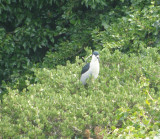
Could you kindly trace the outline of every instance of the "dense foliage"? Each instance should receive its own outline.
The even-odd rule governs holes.
[[[29,84],[27,93],[25,89],[21,92],[8,88],[9,93],[4,98],[0,108],[2,121],[0,123],[1,130],[0,132],[1,136],[6,138],[15,137],[17,138],[22,137],[52,137],[56,138],[61,137],[65,137],[82,136],[84,130],[89,129],[94,137],[95,133],[93,131],[96,126],[99,126],[105,137],[111,137],[126,136],[133,137],[142,137],[140,138],[158,136],[159,134],[160,109],[159,105],[160,95],[159,91],[160,87],[160,62],[159,64],[160,57],[156,49],[151,48],[151,49],[144,50],[143,54],[138,56],[132,55],[130,57],[117,51],[112,55],[106,47],[100,54],[102,59],[101,64],[101,71],[99,79],[98,79],[93,82],[89,82],[87,87],[84,87],[79,81],[79,74],[82,61],[77,58],[75,65],[67,61],[67,66],[58,66],[57,69],[33,68],[36,75],[37,84]]]
[[[158,0],[76,0],[41,0],[37,1],[25,0],[0,0],[0,97],[1,101],[0,110],[0,138],[22,138],[26,137],[35,138],[51,138],[70,137],[80,138],[84,137],[103,138],[135,138],[160,137],[160,67],[160,40],[160,4]],[[88,81],[88,85],[84,87],[79,81],[81,68],[84,64],[81,58],[92,53],[92,50],[99,50],[101,61],[100,75],[98,79],[92,82]]]

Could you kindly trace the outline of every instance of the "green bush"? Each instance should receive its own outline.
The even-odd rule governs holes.
[[[8,89],[9,94],[4,96],[3,103],[1,103],[0,112],[1,121],[0,124],[0,136],[3,138],[22,138],[26,137],[35,138],[37,137],[42,138],[53,138],[66,137],[70,138],[74,136],[82,138],[83,132],[86,128],[90,128],[92,136],[96,135],[93,131],[94,127],[99,126],[103,128],[105,132],[104,135],[112,137],[125,136],[129,131],[135,137],[143,138],[142,133],[147,133],[146,136],[155,136],[159,134],[158,128],[160,128],[159,121],[159,107],[160,73],[159,62],[160,58],[157,49],[152,48],[148,49],[144,49],[143,54],[137,56],[133,54],[129,56],[118,51],[112,54],[105,48],[100,52],[101,64],[100,74],[96,81],[88,82],[88,86],[83,86],[79,81],[80,72],[83,65],[81,60],[77,57],[75,65],[68,62],[66,66],[57,66],[57,69],[37,68],[32,69],[35,73],[37,84],[30,84],[27,89],[20,92],[17,90]],[[138,120],[142,121],[143,126]],[[111,133],[107,135],[107,131]]]
[[[160,119],[157,119],[159,117],[157,114],[159,114],[160,107],[156,107],[158,106],[160,101],[158,100],[152,102],[151,104],[146,101],[146,105],[147,103],[149,105],[146,111],[144,107],[143,107],[138,104],[136,105],[131,109],[128,107],[123,107],[119,109],[116,111],[117,119],[119,119],[123,124],[121,128],[117,128],[114,126],[111,127],[111,131],[107,133],[108,132],[103,131],[105,135],[105,137],[110,138],[148,138],[146,137],[153,138],[158,138],[160,137],[160,133],[159,126],[160,126],[159,121]],[[154,114],[156,114],[156,121],[155,121],[154,117],[155,118]],[[152,109],[152,113],[151,111]]]
[[[160,48],[160,43],[159,39],[160,35],[159,30],[160,30],[159,26],[160,24],[159,19],[160,19],[159,15],[160,11],[160,7],[154,5],[154,2],[152,2],[148,5],[146,4],[143,8],[140,6],[136,6],[133,4],[129,9],[125,7],[124,6],[122,10],[120,10],[124,12],[124,16],[119,17],[115,11],[115,10],[108,12],[110,13],[102,14],[100,15],[101,23],[104,28],[102,31],[98,28],[92,31],[92,37],[94,41],[94,45],[98,48],[99,46],[111,48],[109,49],[113,50],[118,49],[121,51],[131,53],[141,53],[142,49],[144,48],[151,47],[155,47]],[[114,18],[116,15],[117,17],[118,18]]]

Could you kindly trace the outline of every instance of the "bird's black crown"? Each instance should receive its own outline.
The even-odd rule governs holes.
[[[94,55],[96,56],[100,54],[96,51],[94,51],[93,54]]]

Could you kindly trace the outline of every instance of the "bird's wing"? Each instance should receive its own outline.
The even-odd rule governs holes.
[[[90,67],[90,63],[88,63],[82,68],[81,75],[87,71],[88,71]]]

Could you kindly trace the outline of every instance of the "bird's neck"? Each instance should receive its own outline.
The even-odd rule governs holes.
[[[96,67],[94,66],[98,67],[97,66],[99,67],[99,61],[97,60],[92,60],[90,64],[91,67]]]

